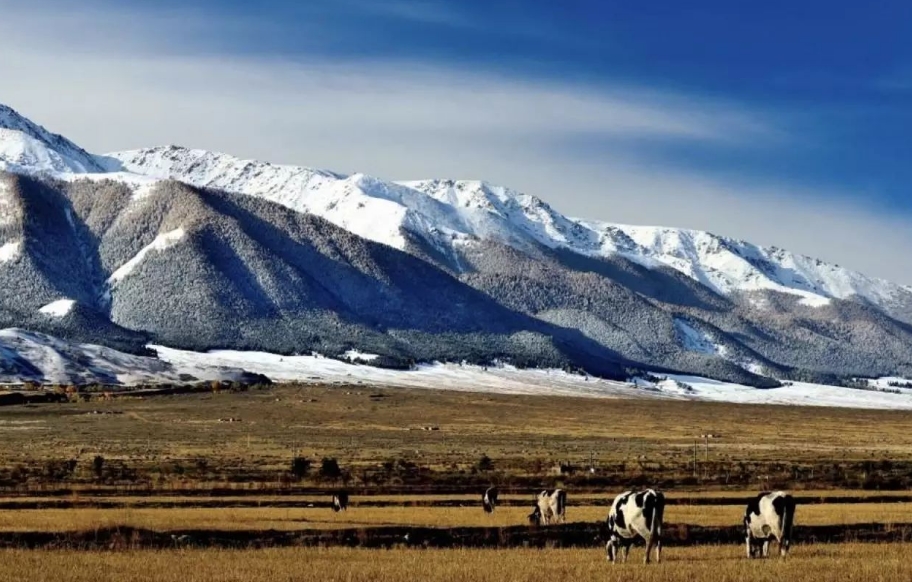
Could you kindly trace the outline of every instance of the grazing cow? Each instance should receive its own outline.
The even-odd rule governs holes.
[[[485,513],[493,513],[496,507],[498,496],[498,489],[492,486],[485,491],[482,497],[483,508]]]
[[[557,489],[552,492],[543,491],[537,495],[532,513],[528,517],[530,523],[536,525],[549,524],[553,522],[557,522],[564,523],[566,516],[566,492],[561,489]]]
[[[775,539],[779,547],[780,556],[787,556],[791,540],[795,509],[795,501],[791,495],[782,491],[761,493],[747,504],[744,520],[747,556],[749,558],[769,556],[770,540]]]
[[[338,491],[332,495],[332,508],[334,512],[345,511],[347,510],[349,499],[349,494],[345,491]]]
[[[645,563],[649,564],[651,551],[654,546],[656,562],[661,561],[662,530],[665,501],[663,493],[650,489],[641,492],[627,491],[617,496],[613,502],[607,520],[609,539],[606,546],[607,559],[612,562],[617,562],[619,549],[624,549],[624,562],[628,558],[630,546],[637,537],[643,538],[646,543]]]

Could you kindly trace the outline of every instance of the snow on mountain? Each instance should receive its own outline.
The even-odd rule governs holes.
[[[702,354],[717,356],[733,363],[754,374],[765,375],[764,366],[750,358],[743,357],[733,353],[732,349],[723,343],[721,339],[706,331],[698,328],[692,323],[682,318],[674,318],[674,324],[679,343],[687,350]]]
[[[52,302],[40,308],[39,311],[44,314],[53,317],[63,317],[69,314],[75,304],[75,301],[71,299],[61,299]]]
[[[8,242],[0,246],[0,263],[13,261],[19,256],[21,243],[17,242]]]
[[[449,256],[456,256],[460,246],[490,239],[525,251],[533,245],[566,249],[591,257],[622,256],[648,268],[667,267],[680,272],[721,294],[769,290],[798,296],[803,304],[816,307],[828,304],[831,298],[846,299],[857,296],[881,306],[904,299],[912,302],[912,292],[907,288],[774,247],[764,247],[699,231],[671,228],[622,225],[566,217],[536,197],[479,181],[431,180],[395,183],[385,182],[359,174],[347,176],[305,168],[242,160],[227,155],[172,147],[113,153],[100,160],[108,170],[124,170],[158,178],[173,178],[198,186],[223,189],[266,198],[302,212],[311,212],[365,238],[405,250],[410,232]]]
[[[777,291],[797,296],[805,306],[826,306],[832,298],[845,299],[859,297],[888,310],[895,304],[912,305],[912,289],[773,247],[764,247],[699,231],[671,228],[624,225],[569,218],[536,197],[479,181],[431,180],[395,183],[356,174],[349,176],[302,167],[239,159],[225,154],[172,146],[121,152],[94,157],[61,136],[52,134],[6,107],[0,105],[0,169],[36,173],[50,173],[65,179],[86,178],[95,180],[107,177],[130,184],[138,201],[148,194],[159,179],[176,179],[195,186],[214,188],[265,198],[301,212],[312,213],[365,238],[405,251],[413,236],[428,243],[458,264],[459,249],[479,241],[496,241],[524,251],[537,245],[565,249],[592,257],[621,256],[649,268],[669,267],[723,295],[761,291]],[[17,253],[12,241],[1,242],[7,261]]]
[[[77,344],[44,334],[12,328],[0,330],[0,384],[15,384],[27,381],[61,385],[98,383],[112,385],[139,385],[169,383],[179,384],[197,381],[240,381],[251,377],[244,370],[233,366],[208,365],[204,363],[188,363],[184,365],[175,365],[157,358],[127,354],[109,348],[91,344]]]
[[[183,228],[179,228],[172,231],[160,234],[149,244],[141,249],[137,254],[114,271],[107,282],[112,285],[123,279],[135,270],[150,252],[155,251],[160,252],[166,250],[179,242],[187,234]]]
[[[25,118],[9,107],[0,104],[0,169],[19,170],[54,173],[69,172],[76,173],[99,172],[104,171],[91,155],[60,135],[54,134]]]

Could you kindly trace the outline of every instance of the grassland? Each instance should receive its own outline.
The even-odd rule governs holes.
[[[0,487],[21,494],[59,488],[128,491],[133,489],[180,494],[192,489],[268,490],[301,486],[323,487],[333,484],[314,479],[313,472],[302,480],[288,474],[292,456],[302,456],[317,464],[323,457],[337,458],[351,485],[376,493],[397,493],[471,490],[490,480],[518,490],[561,483],[579,490],[599,491],[629,484],[657,484],[667,489],[719,489],[746,490],[776,486],[835,489],[902,489],[912,484],[912,415],[901,412],[644,400],[607,400],[456,393],[425,390],[303,387],[288,386],[258,391],[8,407],[0,410]],[[708,433],[718,435],[707,448],[699,442],[694,463],[694,436]],[[94,474],[91,463],[97,455],[106,459],[102,472]],[[489,471],[479,471],[478,461],[485,455],[492,461]],[[554,468],[560,462],[571,469],[556,475]],[[60,464],[75,460],[72,472]]]
[[[634,547],[629,564],[608,565],[601,550],[401,550],[379,551],[343,549],[272,549],[248,551],[207,550],[120,552],[26,551],[0,550],[0,580],[42,582],[90,582],[113,580],[176,582],[232,582],[301,581],[391,582],[404,580],[490,582],[572,580],[576,582],[599,581],[659,582],[687,580],[722,582],[780,582],[784,580],[800,582],[874,582],[912,579],[912,562],[906,558],[912,546],[901,544],[840,544],[796,547],[788,559],[744,560],[740,547],[732,546],[669,549],[662,564],[641,565],[642,549]]]
[[[15,548],[0,551],[0,580],[177,580],[185,581],[232,580],[555,580],[866,580],[912,579],[912,566],[902,558],[912,523],[912,416],[901,412],[659,401],[603,400],[457,393],[417,390],[283,386],[255,391],[0,408],[0,542]],[[673,541],[665,564],[648,568],[636,563],[614,567],[605,564],[595,523],[603,521],[614,493],[643,485],[660,486],[672,502],[664,514]],[[769,487],[793,488],[804,500],[796,515],[798,545],[788,561],[747,562],[736,545],[688,547],[688,527],[704,540],[736,541],[745,498]],[[568,527],[581,549],[522,549],[532,492],[555,485],[569,490]],[[292,548],[307,536],[315,543],[358,543],[376,533],[400,546],[404,530],[419,528],[477,528],[475,540],[491,535],[499,550]],[[494,515],[483,514],[478,502],[481,489],[493,483],[500,487],[502,504]],[[328,491],[342,486],[353,493],[350,511],[336,514],[327,509]],[[171,533],[189,532],[212,539],[171,551]],[[802,527],[832,542],[895,539],[893,544],[811,543],[801,537]],[[833,535],[832,528],[855,526],[867,537]],[[337,460],[340,472],[328,475],[321,467],[323,458]],[[259,549],[218,549],[220,536],[236,547],[267,546]],[[295,474],[293,458],[307,459],[307,466]],[[716,434],[708,446],[694,436]],[[719,536],[699,530],[718,527]]]
[[[87,508],[67,509],[11,510],[0,511],[0,532],[42,531],[47,532],[71,532],[123,526],[161,531],[200,530],[226,531],[231,530],[280,530],[284,531],[402,526],[429,527],[502,527],[524,525],[530,507],[502,507],[493,515],[486,515],[477,507],[377,507],[355,508],[336,514],[325,508],[279,508],[266,506],[257,508],[212,507],[145,508],[141,507],[106,509]],[[799,526],[879,523],[886,524],[912,524],[912,503],[807,504],[798,509],[796,521]],[[743,517],[744,507],[740,505],[720,505],[716,506],[671,506],[665,511],[666,523],[706,526],[735,526]],[[568,509],[568,522],[599,522],[606,518],[607,508],[599,506],[573,506]]]

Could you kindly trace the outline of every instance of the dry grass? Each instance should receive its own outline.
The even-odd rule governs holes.
[[[659,582],[689,580],[700,582],[778,582],[785,580],[803,582],[883,582],[912,579],[912,561],[906,559],[911,545],[846,544],[796,547],[789,558],[747,561],[736,546],[667,549],[663,564],[642,566],[642,548],[633,548],[629,564],[612,565],[605,562],[602,550],[401,550],[379,551],[340,549],[273,549],[249,551],[202,550],[123,552],[21,551],[0,551],[0,580],[39,582],[155,581],[166,582],[228,582],[307,581],[390,582],[404,580],[487,582],[551,582],[555,580],[592,581]]]
[[[903,459],[912,459],[912,416],[899,412],[645,400],[606,400],[562,397],[489,395],[425,390],[300,387],[283,386],[268,391],[233,394],[210,394],[148,399],[6,408],[0,428],[0,457],[9,463],[25,460],[100,453],[108,458],[153,461],[206,456],[212,465],[237,463],[284,467],[293,449],[309,457],[336,456],[348,464],[370,463],[389,458],[409,457],[430,465],[473,462],[484,452],[496,460],[536,458],[588,461],[590,453],[600,462],[635,461],[645,454],[652,462],[690,459],[694,435],[710,432],[723,435],[711,448],[709,460],[768,461]],[[240,417],[241,423],[219,423],[218,417]],[[116,411],[122,414],[92,415],[92,410]],[[440,431],[421,431],[422,426],[438,426]]]
[[[44,531],[61,532],[84,531],[117,526],[129,526],[160,531],[185,530],[294,530],[360,528],[383,526],[457,527],[466,526],[508,526],[525,524],[530,507],[500,507],[494,515],[485,515],[479,507],[371,507],[355,508],[337,514],[326,508],[287,508],[267,507],[245,508],[151,508],[136,507],[112,509],[87,508],[20,510],[0,511],[0,531]],[[912,523],[912,503],[860,504],[807,505],[798,507],[796,519],[797,525],[828,525],[870,523]],[[711,526],[738,526],[743,518],[744,506],[722,505],[718,506],[671,506],[666,509],[665,523]],[[597,522],[606,519],[607,508],[591,506],[570,506],[568,510],[568,522]]]

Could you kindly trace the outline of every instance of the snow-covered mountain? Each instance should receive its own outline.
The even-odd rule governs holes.
[[[774,247],[764,247],[699,231],[660,227],[621,225],[566,217],[536,197],[479,181],[434,180],[394,183],[359,175],[346,176],[302,167],[284,166],[235,158],[228,155],[171,146],[109,154],[100,160],[108,170],[122,170],[158,178],[172,178],[202,187],[222,189],[262,197],[298,211],[316,214],[358,235],[406,251],[410,234],[427,242],[446,256],[454,256],[459,248],[481,241],[495,241],[523,250],[539,245],[596,257],[621,256],[649,268],[669,267],[724,295],[762,291],[776,291],[797,296],[807,306],[825,306],[831,299],[860,298],[896,313],[912,306],[912,293],[909,288]]]
[[[525,365],[577,366],[618,378],[625,370],[670,370],[768,386],[769,378],[827,381],[834,377],[912,374],[912,289],[790,252],[692,230],[614,224],[567,217],[539,198],[479,181],[434,180],[402,182],[240,159],[224,154],[170,146],[94,156],[4,107],[0,107],[0,279],[0,327],[22,327],[131,350],[149,341],[186,349],[233,348],[287,353],[368,351],[400,364],[414,360],[513,361]]]
[[[94,157],[62,136],[50,132],[22,116],[7,106],[0,104],[0,170],[57,173],[72,172],[76,173],[99,172],[103,170]]]

